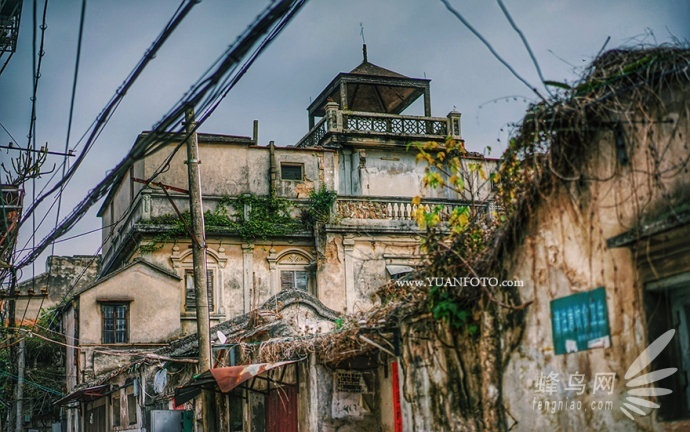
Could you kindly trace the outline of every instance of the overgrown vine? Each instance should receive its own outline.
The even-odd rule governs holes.
[[[311,191],[306,207],[301,210],[298,217],[292,217],[296,211],[295,204],[284,198],[273,196],[258,196],[251,194],[246,194],[236,197],[221,197],[214,211],[204,211],[205,229],[209,232],[221,230],[234,233],[245,242],[288,235],[297,231],[312,230],[316,223],[326,223],[330,217],[331,209],[336,197],[336,193],[323,187],[319,191]],[[143,243],[140,247],[141,253],[149,253],[159,250],[166,244],[189,235],[186,228],[191,226],[190,211],[182,212],[182,218],[174,214],[167,214],[140,221],[142,226],[158,227],[158,231],[149,242]]]

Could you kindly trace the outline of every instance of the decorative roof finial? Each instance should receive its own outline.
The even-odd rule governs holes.
[[[360,22],[360,36],[361,34],[363,44],[362,48],[363,54],[363,60],[366,64],[368,62],[367,57],[367,50],[365,38],[364,33],[364,27],[362,22]]]

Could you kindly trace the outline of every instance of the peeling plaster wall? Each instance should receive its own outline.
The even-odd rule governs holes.
[[[417,149],[405,150],[404,146],[393,149],[381,149],[374,148],[341,150],[339,154],[338,167],[340,171],[338,190],[340,195],[367,196],[387,196],[411,198],[417,196],[441,199],[477,199],[484,200],[488,198],[491,192],[491,183],[488,176],[497,169],[497,159],[464,159],[462,164],[465,171],[467,193],[461,195],[448,188],[429,189],[422,186],[427,164],[416,161]]]
[[[316,294],[320,301],[329,308],[336,311],[343,311],[346,307],[346,296],[343,295],[345,280],[345,269],[344,264],[345,260],[343,246],[343,236],[338,234],[328,234],[324,255],[324,262],[320,270],[317,274],[317,279],[318,291]]]
[[[419,238],[410,235],[376,234],[365,235],[328,233],[325,251],[325,260],[318,275],[319,298],[327,307],[340,312],[355,312],[368,310],[374,303],[376,289],[389,281],[390,277],[386,269],[386,265],[415,265],[418,261],[419,253]]]
[[[448,193],[446,189],[428,191],[422,190],[422,180],[425,170],[425,164],[415,162],[416,150],[406,151],[368,150],[364,154],[366,160],[360,163],[360,170],[362,182],[362,195],[412,197],[424,194],[429,197],[436,197],[439,193],[444,197]]]
[[[214,273],[214,308],[211,313],[211,325],[215,325],[247,312],[263,304],[266,300],[280,291],[280,271],[286,269],[306,270],[315,260],[313,242],[309,240],[289,241],[278,243],[258,242],[254,244],[239,243],[238,239],[213,237],[208,237],[207,268]],[[177,274],[182,279],[174,284],[179,293],[178,313],[182,320],[181,335],[196,333],[195,311],[185,311],[184,297],[185,293],[185,271],[193,268],[192,263],[191,244],[180,240],[174,244],[166,244],[160,250],[142,255],[148,260]],[[283,260],[296,253],[300,260],[288,264]],[[314,290],[317,283],[312,274],[310,290]]]
[[[587,183],[585,188],[572,182],[558,186],[557,192],[545,202],[539,204],[524,231],[524,239],[507,261],[508,278],[522,280],[526,285],[520,289],[522,300],[535,302],[527,308],[524,334],[519,348],[511,354],[503,376],[504,401],[507,410],[517,422],[516,430],[664,430],[664,424],[656,422],[654,416],[638,417],[634,424],[618,409],[625,395],[625,371],[650,342],[647,333],[642,298],[643,282],[638,271],[643,262],[636,262],[629,248],[607,249],[606,240],[629,230],[644,216],[664,208],[675,194],[688,189],[689,177],[681,172],[652,180],[648,174],[655,165],[649,147],[664,147],[666,154],[657,168],[663,172],[672,172],[669,168],[688,157],[687,134],[689,129],[688,91],[665,95],[665,108],[654,119],[675,118],[677,123],[647,122],[635,125],[635,131],[628,130],[628,150],[631,160],[630,167],[618,167],[613,133],[605,131],[590,144],[584,170],[585,177],[604,179]],[[605,349],[595,349],[561,355],[554,355],[551,325],[550,300],[594,288],[606,287],[612,347]],[[534,400],[567,400],[581,400],[586,410],[540,411],[534,407]],[[594,394],[591,387],[595,373],[616,372],[614,395]],[[562,381],[554,395],[535,393],[538,377],[556,372]],[[568,374],[583,373],[588,386],[581,397],[565,390]],[[594,411],[588,408],[590,403],[599,400],[614,400],[613,411]],[[664,396],[657,400],[663,405]]]

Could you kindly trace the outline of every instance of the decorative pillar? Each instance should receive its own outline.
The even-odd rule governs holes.
[[[354,263],[353,254],[355,242],[353,236],[348,235],[343,238],[344,261],[345,277],[345,287],[346,309],[346,313],[352,313],[354,309],[355,296]]]
[[[142,191],[142,199],[141,197],[142,204],[142,209],[141,220],[151,220],[151,196],[149,190]],[[111,203],[111,208],[115,204]],[[113,220],[110,222],[112,223],[115,221]]]
[[[251,299],[254,294],[253,279],[253,255],[254,245],[245,243],[240,247],[242,248],[243,266],[243,313],[249,312],[251,307]]]
[[[338,118],[337,113],[338,109],[338,105],[334,100],[329,99],[329,100],[325,106],[325,115],[327,123],[327,128],[328,132],[336,132],[338,129]]]
[[[344,110],[349,110],[347,96],[347,83],[343,80],[341,80],[340,89],[340,95],[341,109]]]
[[[448,120],[448,135],[457,140],[461,140],[461,113],[453,109],[447,116]]]
[[[425,114],[423,114],[427,117],[431,117],[431,111],[430,92],[430,88],[428,84],[427,84],[424,90],[424,110]]]
[[[358,162],[357,173],[359,181],[360,189],[360,193],[362,196],[369,195],[369,176],[366,167],[366,150],[358,150]]]
[[[279,275],[277,269],[277,256],[275,248],[271,248],[268,255],[267,260],[269,264],[270,277],[269,278],[269,288],[271,296],[275,295],[277,293],[279,284]]]

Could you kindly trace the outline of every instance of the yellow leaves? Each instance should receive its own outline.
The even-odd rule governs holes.
[[[422,160],[426,161],[427,164],[432,165],[434,164],[434,158],[429,153],[422,151],[420,151],[415,157],[415,161],[418,162],[422,161]]]
[[[445,186],[445,182],[440,173],[431,170],[427,170],[423,178],[423,185],[434,188]]]
[[[424,207],[420,205],[420,206],[413,211],[413,217],[416,222],[421,229],[425,229],[426,227],[425,215],[425,211]]]
[[[411,204],[414,205],[420,205],[421,201],[421,196],[416,196],[412,199]]]
[[[463,231],[468,227],[470,219],[470,212],[469,207],[465,206],[459,206],[454,209],[451,213],[448,221],[450,229],[455,233],[459,233]]]

